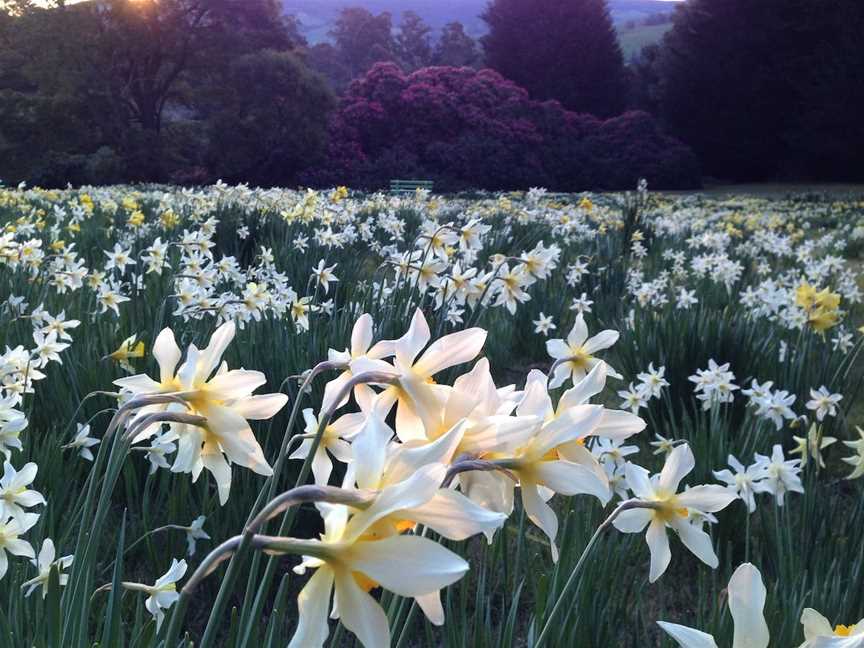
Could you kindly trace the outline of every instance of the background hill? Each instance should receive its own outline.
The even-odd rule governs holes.
[[[487,0],[284,0],[286,13],[296,15],[302,23],[304,35],[313,43],[325,40],[338,11],[347,6],[363,6],[373,13],[390,12],[394,18],[394,23],[398,24],[402,12],[409,10],[416,11],[435,31],[454,20],[462,23],[470,35],[477,37],[485,32],[485,23],[478,17],[487,5]],[[625,54],[629,54],[634,42],[643,45],[662,35],[663,30],[654,26],[634,39],[624,32],[640,31],[640,27],[633,27],[627,24],[632,21],[638,23],[655,14],[672,12],[675,3],[661,0],[609,0],[610,7],[613,19],[621,32]]]

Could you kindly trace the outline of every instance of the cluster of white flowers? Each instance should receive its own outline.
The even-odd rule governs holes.
[[[804,489],[799,475],[801,460],[786,460],[781,446],[778,444],[773,447],[771,457],[755,454],[754,463],[746,467],[733,455],[729,455],[728,462],[730,468],[714,472],[715,477],[726,484],[728,489],[745,502],[749,513],[755,512],[756,507],[755,493],[769,493],[775,497],[778,506],[783,506],[786,492],[804,493]]]
[[[622,390],[617,393],[623,400],[621,407],[628,409],[636,415],[640,409],[645,408],[651,399],[660,398],[664,388],[669,386],[669,382],[664,378],[666,368],[662,366],[655,370],[651,362],[647,371],[638,374],[636,378],[639,382],[635,385],[631,382],[626,390]]]
[[[690,376],[689,380],[695,384],[694,391],[698,400],[702,401],[702,408],[708,411],[714,404],[731,403],[734,399],[734,392],[740,388],[734,383],[735,377],[734,373],[729,370],[730,363],[719,365],[711,358],[707,369],[699,369],[695,374]]]

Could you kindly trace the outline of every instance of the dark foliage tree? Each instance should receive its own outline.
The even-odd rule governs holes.
[[[328,159],[307,178],[310,183],[326,185],[342,183],[377,189],[385,186],[390,179],[407,175],[432,178],[440,189],[524,189],[535,185],[557,190],[633,188],[642,176],[654,187],[689,187],[699,183],[698,164],[689,149],[661,132],[653,118],[644,113],[628,113],[607,121],[565,110],[557,101],[537,102],[530,99],[526,91],[490,69],[432,67],[405,74],[393,63],[376,64],[367,74],[352,83],[332,118]]]
[[[645,84],[654,85],[664,119],[676,134],[693,146],[711,174],[730,179],[814,178],[839,179],[864,178],[864,120],[860,119],[864,98],[864,47],[860,46],[864,25],[864,3],[857,0],[690,0],[679,8]]]
[[[209,150],[207,167],[215,175],[229,182],[247,182],[261,186],[285,185],[291,183],[300,171],[317,162],[326,142],[327,116],[335,101],[323,79],[311,70],[292,52],[265,50],[243,56],[231,63],[220,91],[214,95],[217,109],[209,124]]]
[[[463,25],[459,22],[451,22],[444,26],[434,50],[432,60],[434,65],[439,66],[466,67],[479,67],[482,61],[477,42],[471,36],[466,33]]]
[[[247,57],[263,50],[289,51],[301,42],[296,22],[284,18],[277,0],[107,0],[98,4],[81,3],[48,10],[30,7],[0,16],[0,178],[7,182],[23,180],[49,185],[126,180],[166,180],[184,177],[208,178],[204,152],[213,152],[213,120],[218,119],[222,128],[228,131],[224,113],[215,108],[213,98],[237,79],[230,74],[237,61],[257,62],[270,71],[273,62],[265,57]],[[274,103],[289,95],[298,101],[310,100],[310,110],[321,110],[320,89],[286,65],[283,69],[297,85],[295,94],[274,82]],[[239,137],[250,137],[249,123],[238,124]],[[258,115],[262,129],[273,126],[264,113]],[[318,130],[326,115],[317,112]],[[264,103],[259,94],[253,100]]]
[[[325,78],[336,93],[340,94],[345,90],[352,79],[350,64],[345,62],[339,49],[331,43],[321,42],[309,47],[305,52],[305,56],[310,66]]]
[[[291,44],[278,5],[272,0],[169,0],[134,2],[123,0],[110,0],[101,8],[97,9],[99,30],[98,49],[91,52],[88,61],[110,85],[110,92],[126,105],[132,116],[145,131],[160,131],[165,106],[176,90],[182,76],[187,70],[203,65],[210,67],[217,61],[224,63],[232,58],[256,49],[267,48],[288,48]]]
[[[605,0],[492,0],[482,17],[489,26],[489,32],[482,40],[487,65],[528,90],[532,98],[539,100],[556,99],[570,110],[606,117],[620,113],[626,106],[626,79],[622,52]]]
[[[640,52],[632,56],[628,69],[630,84],[630,103],[634,106],[653,114],[659,114],[660,108],[660,84],[658,60],[661,55],[661,46],[657,43],[653,43],[642,48]]]
[[[108,138],[121,136],[111,119],[110,100],[101,90],[97,79],[91,79],[75,54],[91,46],[95,23],[88,11],[65,9],[46,10],[19,1],[12,15],[0,11],[0,180],[7,183],[17,183],[23,180],[44,185],[55,185],[82,181],[90,170],[99,170],[109,181],[118,175],[105,170],[106,163],[117,163],[116,151],[104,145]]]

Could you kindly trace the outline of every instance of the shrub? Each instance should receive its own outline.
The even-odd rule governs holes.
[[[435,180],[438,189],[460,190],[472,187],[491,190],[506,190],[542,186],[555,190],[612,189],[633,188],[642,176],[654,187],[683,188],[699,185],[698,163],[687,147],[663,133],[650,115],[634,111],[606,121],[565,110],[557,101],[536,102],[530,99],[526,91],[494,71],[446,67],[424,68],[407,75],[392,63],[376,64],[368,74],[352,83],[331,119],[328,162],[305,177],[310,184],[346,183],[370,189],[384,188],[391,178],[417,176]]]

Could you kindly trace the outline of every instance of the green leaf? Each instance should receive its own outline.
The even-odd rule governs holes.
[[[60,576],[58,566],[54,565],[50,568],[48,583],[48,589],[46,599],[46,635],[48,646],[61,646],[61,633],[62,629],[60,603]]]
[[[105,624],[103,628],[102,645],[106,648],[123,645],[121,623],[121,606],[123,591],[121,586],[123,565],[123,557],[125,546],[126,522],[126,511],[124,511],[118,537],[111,588],[108,599],[108,606]]]

